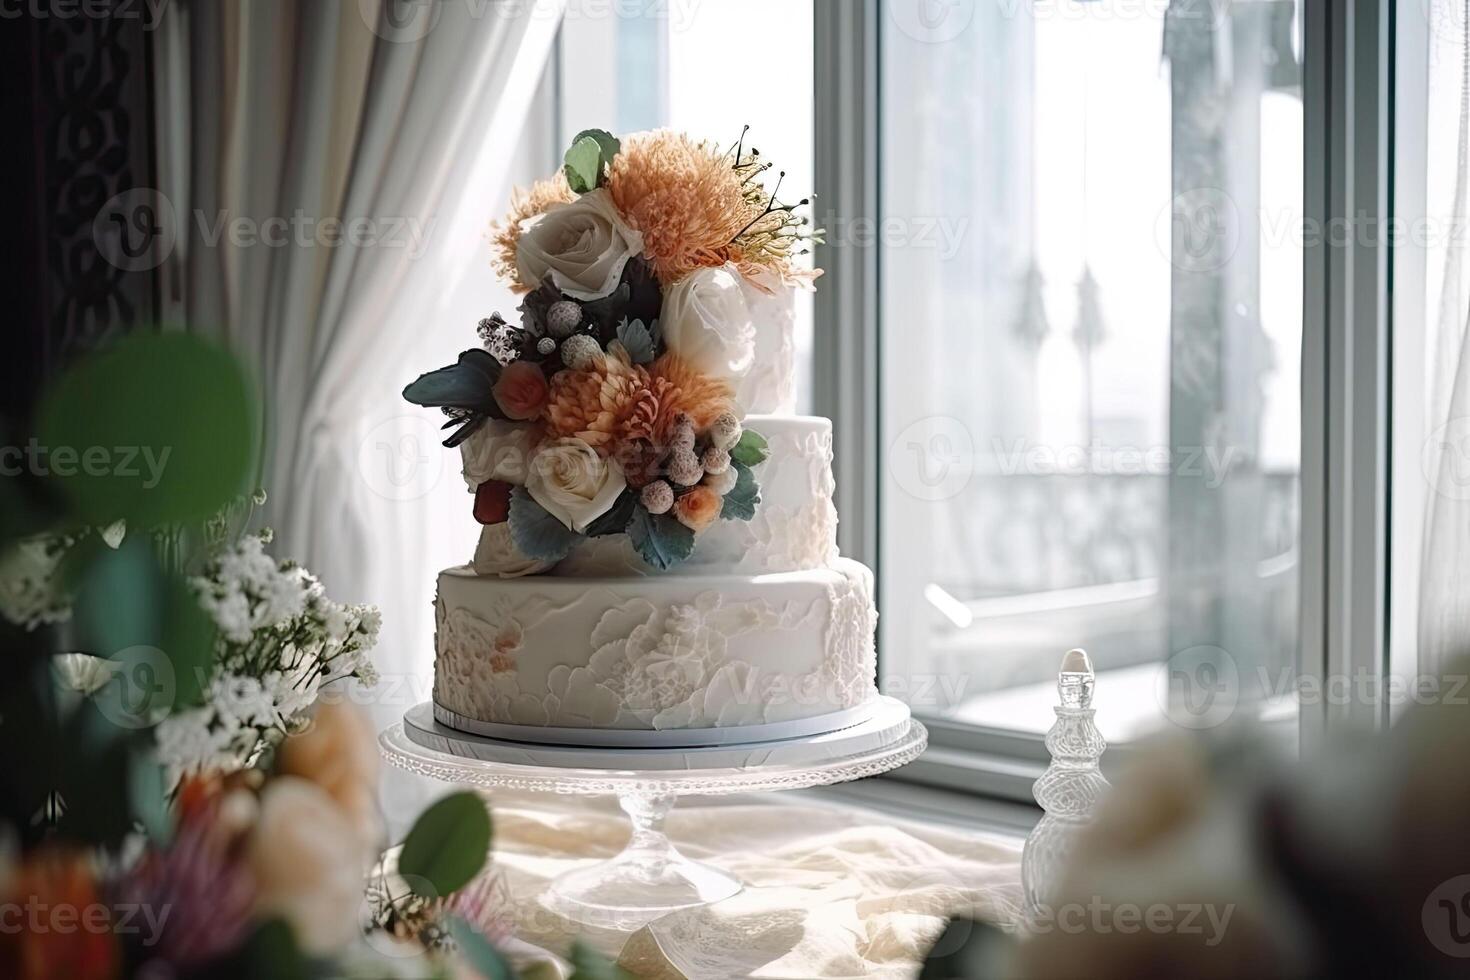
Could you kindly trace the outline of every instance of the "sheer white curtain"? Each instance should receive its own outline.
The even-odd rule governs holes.
[[[217,334],[255,367],[260,381],[266,446],[261,479],[272,495],[265,517],[278,531],[278,553],[292,555],[320,574],[334,596],[384,606],[384,636],[377,660],[386,680],[372,697],[374,715],[384,725],[425,692],[431,657],[429,601],[436,567],[467,559],[474,539],[462,486],[455,500],[467,526],[446,532],[435,505],[458,482],[457,464],[432,441],[431,419],[399,401],[399,388],[417,372],[438,366],[439,347],[474,343],[474,318],[490,311],[462,309],[467,277],[489,278],[485,223],[503,207],[511,168],[524,157],[521,133],[552,47],[565,0],[417,4],[372,0],[225,0],[188,5],[160,58],[187,123],[164,134],[163,160],[178,172],[167,189],[187,230],[169,273],[175,309],[190,329]]]
[[[1429,373],[1427,417],[1426,474],[1433,474],[1427,495],[1419,596],[1419,669],[1426,674],[1440,674],[1452,658],[1470,651],[1470,580],[1464,565],[1470,558],[1470,502],[1464,469],[1470,461],[1470,344],[1466,343],[1470,301],[1470,251],[1466,242],[1467,199],[1470,195],[1470,0],[1432,0],[1431,19],[1438,24],[1460,24],[1464,32],[1459,45],[1459,124],[1450,235],[1445,254],[1439,308],[1428,339]]]

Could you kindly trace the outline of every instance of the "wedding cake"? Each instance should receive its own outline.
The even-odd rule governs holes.
[[[405,389],[409,401],[445,410],[482,531],[472,563],[440,572],[436,600],[435,718],[450,727],[505,739],[615,745],[620,733],[660,733],[654,744],[684,745],[813,734],[858,724],[876,701],[873,580],[867,567],[837,555],[830,421],[794,414],[794,295],[817,277],[794,260],[809,234],[804,218],[762,186],[767,164],[742,141],[726,150],[666,131],[619,138],[589,130],[572,142],[563,172],[517,196],[512,214],[492,229],[500,270],[524,296],[518,325],[494,315],[480,323],[481,345]]]

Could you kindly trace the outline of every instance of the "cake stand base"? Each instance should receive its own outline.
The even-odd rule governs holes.
[[[404,721],[388,728],[378,738],[385,759],[397,768],[485,791],[501,788],[569,795],[615,795],[632,822],[632,836],[622,852],[605,862],[561,875],[541,895],[541,905],[579,924],[619,931],[633,930],[669,912],[717,902],[741,892],[741,882],[726,872],[683,856],[664,833],[664,821],[680,795],[705,796],[815,787],[876,775],[913,761],[926,747],[927,733],[901,702],[880,697],[869,718],[846,729],[813,736],[754,744],[675,749],[602,749],[509,742],[460,732],[436,721],[430,703],[406,711]]]
[[[690,860],[675,848],[662,829],[664,820],[676,801],[673,796],[620,795],[619,802],[632,821],[632,835],[626,848],[614,858],[600,864],[563,875],[554,880],[540,900],[542,905],[570,920],[620,931],[635,929],[669,912],[713,903],[736,895],[743,887],[739,880],[716,868]]]

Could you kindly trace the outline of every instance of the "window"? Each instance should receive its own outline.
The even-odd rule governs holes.
[[[1032,733],[1050,727],[1058,661],[1068,647],[1087,647],[1098,671],[1099,722],[1110,740],[1124,740],[1171,722],[1191,728],[1294,711],[1298,614],[1303,252],[1303,132],[1300,5],[1292,2],[1142,4],[1121,0],[934,4],[915,0],[887,0],[879,6],[879,327],[879,548],[882,678],[890,692],[907,696],[919,713],[960,726]]]
[[[746,124],[752,126],[749,141],[787,171],[785,186],[805,197],[813,185],[813,0],[742,0],[738,2],[684,3],[659,0],[570,0],[562,25],[558,74],[558,155],[577,133],[588,128],[612,128],[623,134],[667,126],[713,142],[734,144]],[[797,297],[796,335],[798,412],[811,412],[812,298],[806,293]],[[769,54],[753,61],[752,52]]]

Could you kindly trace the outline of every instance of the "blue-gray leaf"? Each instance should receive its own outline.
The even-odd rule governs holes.
[[[655,358],[655,348],[651,331],[639,320],[629,320],[624,318],[618,328],[617,333],[619,341],[627,351],[634,364],[650,364]]]
[[[661,571],[667,570],[687,559],[692,553],[695,542],[694,532],[669,515],[652,515],[644,508],[638,507],[628,527],[628,533],[633,546],[646,563]]]
[[[541,561],[559,561],[567,556],[575,545],[584,540],[582,535],[572,530],[538,504],[524,487],[517,487],[512,491],[508,517],[512,538],[516,546],[526,557]]]
[[[756,509],[760,501],[759,487],[750,468],[741,462],[733,461],[732,465],[737,470],[737,483],[724,497],[721,515],[722,519],[749,521],[755,516]]]

